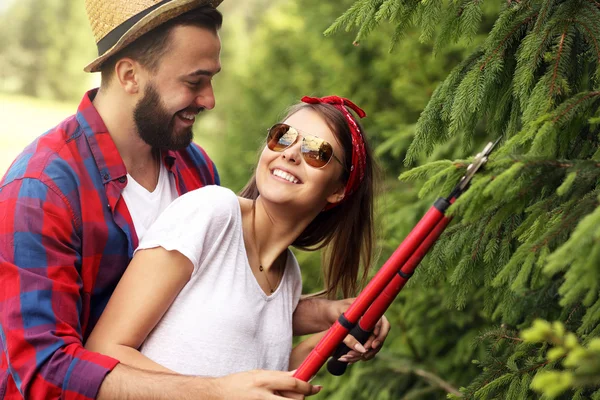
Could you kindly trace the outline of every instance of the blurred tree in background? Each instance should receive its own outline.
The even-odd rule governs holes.
[[[83,67],[94,58],[96,51],[95,43],[86,19],[83,0],[24,0],[11,2],[0,16],[0,92],[15,92],[34,97],[43,97],[62,101],[71,100],[78,101],[90,86],[90,75],[83,72]]]
[[[468,165],[467,157],[479,151],[485,142],[503,136],[503,143],[470,189],[450,210],[458,216],[387,314],[394,329],[375,361],[353,365],[341,379],[320,373],[316,381],[326,386],[316,399],[440,399],[451,396],[482,399],[535,399],[543,393],[549,398],[600,399],[598,357],[600,257],[598,107],[600,6],[596,0],[445,1],[356,0],[249,0],[242,2],[226,1],[218,8],[224,13],[222,71],[215,79],[217,107],[198,121],[196,140],[215,158],[224,185],[238,191],[250,177],[268,128],[285,114],[285,109],[305,95],[321,96],[335,94],[352,99],[368,113],[363,122],[382,169],[377,225],[382,244],[377,265],[382,264],[439,195],[446,196]],[[76,101],[90,85],[89,76],[80,71],[97,52],[80,0],[25,0],[0,7],[0,91]],[[307,293],[321,289],[319,254],[298,253]]]

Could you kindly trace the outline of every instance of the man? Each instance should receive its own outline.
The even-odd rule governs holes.
[[[85,94],[77,113],[36,140],[18,157],[0,183],[0,340],[2,352],[0,362],[0,399],[177,398],[220,399],[274,398],[274,394],[284,392],[295,397],[317,393],[318,388],[294,378],[288,372],[252,371],[219,378],[206,378],[154,373],[128,367],[111,358],[85,350],[83,344],[96,323],[145,230],[175,197],[204,185],[219,184],[216,168],[204,151],[192,142],[192,126],[198,113],[215,107],[211,78],[220,71],[220,41],[217,32],[221,23],[221,14],[215,9],[222,0],[141,0],[136,2],[115,0],[86,0],[88,15],[97,41],[99,57],[84,69],[102,74],[101,88]],[[343,309],[340,304],[307,300],[300,303],[295,314],[319,312],[324,322],[313,331],[326,329]],[[384,325],[378,338],[384,340],[390,325]]]

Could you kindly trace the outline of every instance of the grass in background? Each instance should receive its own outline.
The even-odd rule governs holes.
[[[0,94],[0,135],[0,176],[3,176],[17,155],[30,143],[36,138],[76,111],[77,104],[62,103],[22,96]]]
[[[0,177],[3,176],[14,160],[26,146],[39,136],[55,126],[64,119],[76,112],[78,103],[63,103],[23,96],[4,94],[0,93]],[[195,129],[195,141],[205,149],[216,164],[220,165],[220,153],[219,145],[222,140],[219,134],[207,134],[206,131],[217,132],[221,131],[222,122],[217,119],[215,114],[207,113],[201,115]]]

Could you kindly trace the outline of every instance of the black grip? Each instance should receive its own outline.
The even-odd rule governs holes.
[[[345,362],[339,361],[339,358],[346,354],[351,350],[346,344],[342,342],[338,346],[330,359],[327,364],[327,369],[332,375],[336,376],[340,376],[344,374],[346,370],[348,364]],[[371,334],[371,332],[363,330],[359,325],[356,325],[350,332],[351,335],[356,338],[359,343],[365,344]]]

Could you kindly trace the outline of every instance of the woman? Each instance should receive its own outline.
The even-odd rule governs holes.
[[[286,370],[298,366],[315,343],[315,337],[292,350],[292,334],[308,332],[315,321],[294,319],[294,310],[299,300],[302,286],[299,266],[289,246],[310,250],[327,246],[328,259],[324,263],[326,291],[333,297],[340,291],[346,296],[356,291],[360,264],[364,266],[362,280],[369,270],[372,245],[373,166],[370,152],[359,125],[347,106],[363,118],[364,112],[347,99],[332,96],[319,99],[304,97],[301,103],[293,107],[283,122],[271,128],[253,177],[240,197],[223,187],[209,186],[183,195],[169,206],[144,236],[133,259],[86,344],[89,349],[103,353],[140,368],[194,375],[219,376],[252,369]],[[345,361],[356,361],[365,350],[358,344],[357,351],[344,357]],[[385,320],[379,340],[386,335],[390,325]],[[373,349],[382,343],[371,343]]]

